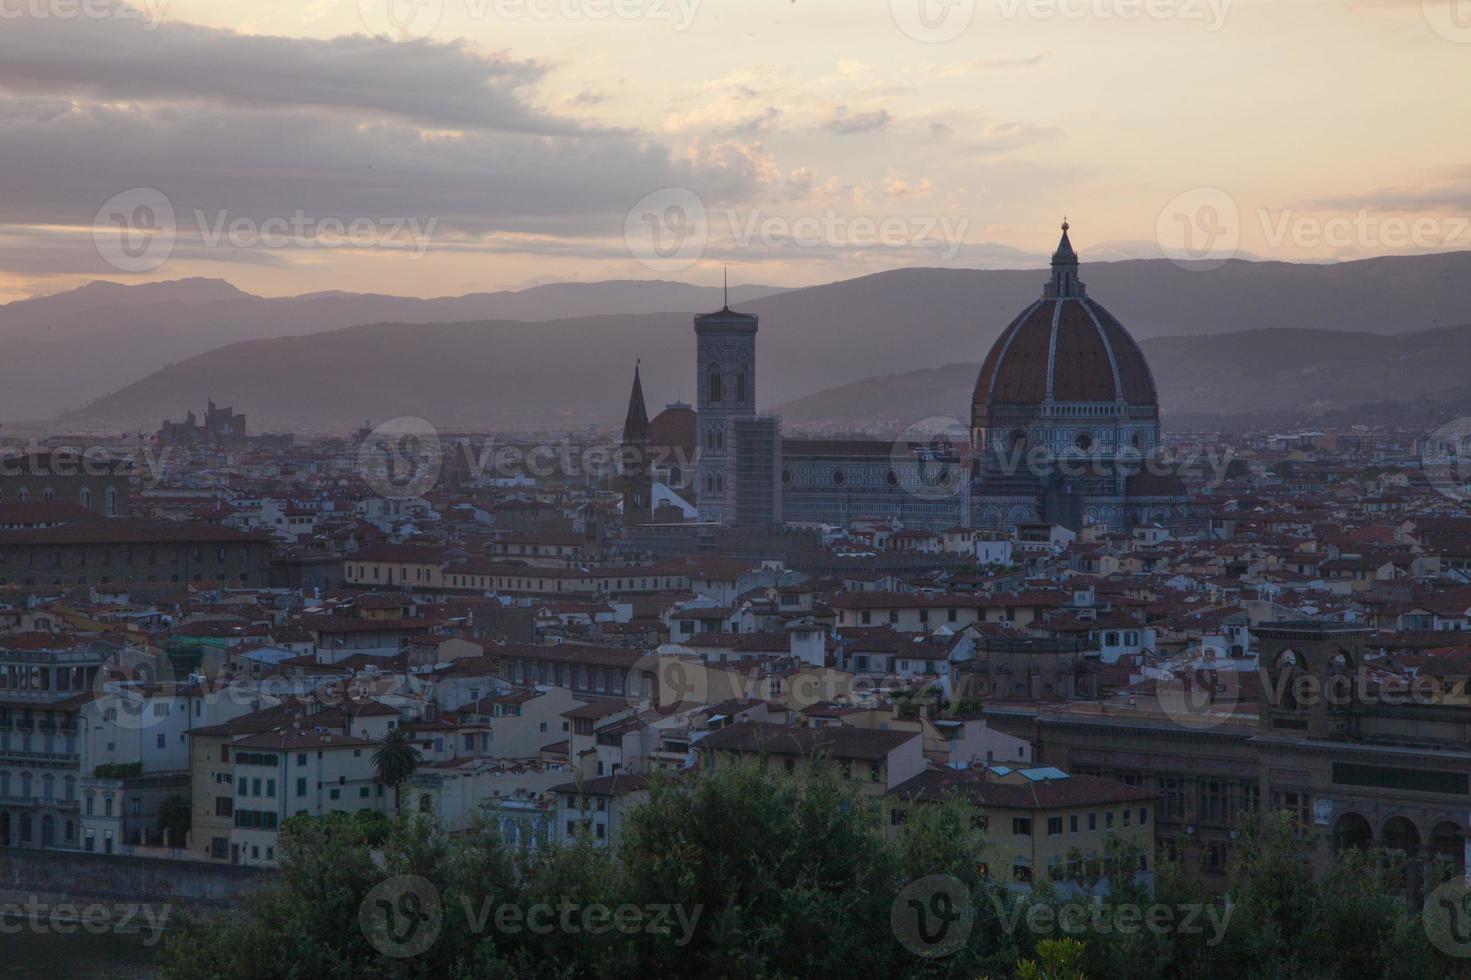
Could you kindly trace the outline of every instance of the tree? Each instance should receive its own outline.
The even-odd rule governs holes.
[[[378,783],[391,787],[394,794],[394,809],[399,810],[401,786],[416,770],[422,761],[422,755],[413,743],[404,727],[400,724],[390,731],[372,758]]]
[[[190,799],[182,794],[172,794],[162,800],[159,807],[159,824],[166,846],[182,847],[192,823],[192,813]]]
[[[1017,977],[1021,980],[1087,980],[1081,967],[1085,946],[1078,941],[1067,939],[1048,939],[1037,943],[1037,960],[1021,960],[1017,966]]]
[[[1112,837],[1098,856],[1076,855],[1086,870],[1076,882],[1057,882],[1043,874],[1029,892],[993,883],[982,870],[988,851],[963,800],[908,804],[903,821],[887,820],[864,780],[844,778],[838,767],[818,758],[800,775],[757,763],[652,778],[648,803],[628,813],[616,854],[587,837],[530,851],[508,850],[490,823],[450,835],[426,814],[294,816],[280,828],[281,867],[228,916],[184,924],[168,935],[162,974],[171,980],[426,978],[516,980],[688,978],[853,980],[857,976],[973,979],[982,976],[1064,980],[1124,976],[1146,980],[1377,978],[1467,977],[1471,965],[1433,947],[1418,909],[1405,907],[1385,888],[1378,855],[1347,853],[1318,875],[1299,830],[1285,814],[1270,816],[1261,830],[1243,824],[1227,900],[1195,873],[1167,863],[1156,869],[1152,886],[1137,875],[1139,852]],[[964,921],[961,944],[941,955],[916,947],[902,910],[923,906],[921,923]],[[1157,906],[1191,915],[1199,929],[1140,929],[1141,910]],[[581,911],[596,908],[633,921],[629,927],[592,929]],[[411,941],[418,921],[430,924],[429,943],[409,952],[384,945]],[[1068,918],[1029,915],[1044,904],[1088,913]],[[927,890],[941,880],[946,904]],[[969,901],[964,920],[949,914]],[[386,930],[371,920],[381,910]]]

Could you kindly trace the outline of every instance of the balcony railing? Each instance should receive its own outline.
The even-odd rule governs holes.
[[[75,799],[70,800],[37,796],[6,795],[0,797],[0,804],[25,806],[48,807],[65,810],[79,809],[80,801]]]
[[[0,748],[0,762],[8,761],[12,762],[63,765],[79,763],[80,759],[79,753],[27,751]]]

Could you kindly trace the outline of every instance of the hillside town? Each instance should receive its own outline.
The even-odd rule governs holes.
[[[1038,315],[1025,310],[982,370],[969,444],[782,439],[779,420],[753,416],[755,322],[727,309],[699,319],[701,405],[673,405],[650,421],[638,371],[621,428],[560,434],[437,433],[404,419],[337,438],[254,440],[229,408],[230,422],[78,447],[61,438],[9,450],[0,495],[0,847],[274,868],[283,824],[297,815],[429,813],[454,833],[488,821],[516,849],[586,839],[611,845],[656,776],[678,778],[760,758],[796,771],[820,758],[833,762],[899,826],[915,805],[958,794],[988,829],[988,875],[1016,886],[1071,877],[1121,833],[1138,845],[1141,876],[1168,857],[1223,883],[1241,822],[1285,810],[1321,864],[1350,847],[1402,851],[1404,894],[1423,896],[1438,866],[1466,869],[1471,598],[1471,521],[1453,465],[1426,434],[1367,427],[1341,431],[1160,434],[1147,367],[1135,353],[1134,406],[1063,364],[1083,355],[1059,349],[1009,368],[1005,358]],[[1002,438],[1069,444],[1095,468],[1075,487],[1054,457],[1045,472],[997,477],[984,452],[999,424]],[[1082,304],[1065,229],[1045,302]],[[393,737],[416,748],[413,772],[389,779],[379,751]],[[1165,475],[1121,471],[1121,445],[1171,463]],[[786,472],[836,466],[826,496]],[[1128,334],[1099,326],[1122,362]],[[1057,376],[1035,386],[1022,373],[1040,362]],[[957,523],[932,526],[943,507]]]

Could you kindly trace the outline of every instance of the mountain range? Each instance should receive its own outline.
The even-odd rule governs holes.
[[[562,295],[490,294],[508,313],[456,322],[431,322],[434,312],[470,306],[472,298],[421,300],[334,294],[271,301],[283,313],[249,340],[217,346],[153,371],[64,417],[69,426],[150,427],[212,397],[248,413],[259,428],[331,429],[411,414],[448,426],[561,427],[620,419],[635,358],[640,360],[652,409],[675,399],[692,400],[694,383],[692,312],[718,306],[718,290],[679,295],[679,284],[629,310],[643,285],[624,283],[565,287],[605,314],[554,316],[574,300]],[[1322,265],[1234,261],[1208,272],[1159,259],[1083,265],[1088,289],[1145,343],[1167,414],[1221,416],[1269,410],[1310,414],[1399,396],[1418,398],[1454,388],[1467,365],[1467,334],[1455,324],[1471,323],[1471,301],[1459,286],[1471,276],[1471,251]],[[837,425],[966,413],[977,363],[1014,314],[1038,295],[1044,272],[906,269],[802,289],[732,292],[732,305],[761,316],[758,398],[762,411],[777,408],[794,423]],[[216,334],[210,307],[248,302],[235,297],[184,305],[166,325],[177,333]],[[339,320],[379,309],[410,309],[415,315],[342,328]],[[155,296],[145,303],[110,305],[112,311],[158,310]],[[130,336],[125,326],[110,324],[96,335]],[[6,336],[10,307],[0,310],[0,336]],[[194,284],[203,294],[231,288]]]
[[[1206,337],[1163,337],[1140,342],[1155,378],[1167,427],[1233,430],[1254,425],[1288,426],[1363,421],[1397,422],[1416,425],[1446,422],[1446,412],[1471,412],[1471,394],[1464,381],[1471,362],[1471,325],[1392,335],[1284,328],[1243,331]],[[787,426],[892,430],[931,417],[967,418],[980,363],[956,364],[865,379],[794,400],[779,408]]]
[[[53,416],[145,377],[171,363],[238,342],[329,331],[353,325],[391,320],[411,324],[479,319],[552,320],[610,312],[642,314],[700,309],[721,304],[721,289],[661,281],[621,281],[549,284],[521,290],[428,299],[384,295],[324,292],[284,298],[267,298],[246,293],[219,279],[190,279],[132,286],[100,281],[68,292],[0,305],[0,338],[10,355],[0,362],[0,418],[40,419]],[[731,289],[731,301],[743,302],[778,292],[778,288],[752,285]]]

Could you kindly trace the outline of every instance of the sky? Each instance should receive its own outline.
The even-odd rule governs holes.
[[[1463,108],[1471,64],[1471,0],[130,0],[0,0],[0,302],[65,290],[95,279],[134,283],[206,276],[273,297],[337,289],[435,297],[569,280],[650,279],[807,285],[909,266],[1010,268],[1043,266],[1065,215],[1083,261],[1168,256],[1206,270],[1232,258],[1326,261],[1471,248],[1471,116]]]

